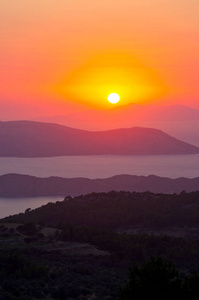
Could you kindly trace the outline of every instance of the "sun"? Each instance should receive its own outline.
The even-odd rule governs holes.
[[[111,93],[110,95],[109,93],[108,100],[109,102],[113,104],[118,103],[120,99],[120,96],[116,93]]]

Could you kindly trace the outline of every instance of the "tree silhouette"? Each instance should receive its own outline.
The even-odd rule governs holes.
[[[155,259],[151,257],[151,260],[142,264],[140,268],[135,264],[130,270],[128,276],[128,280],[125,286],[120,288],[119,300],[134,300],[149,299],[151,296],[153,300],[159,299],[164,300],[168,300],[171,295],[173,299],[181,299],[182,293],[182,281],[179,273],[175,266],[171,263],[166,262],[160,258]]]

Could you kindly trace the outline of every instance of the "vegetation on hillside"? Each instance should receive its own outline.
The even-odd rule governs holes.
[[[66,197],[64,201],[55,203],[50,203],[32,211],[28,210],[23,214],[5,218],[0,227],[0,274],[1,286],[0,295],[2,300],[6,299],[16,300],[45,299],[114,300],[143,299],[143,293],[146,292],[155,298],[154,290],[158,291],[156,280],[150,283],[151,291],[147,284],[154,278],[164,276],[161,283],[168,293],[167,297],[176,292],[176,298],[187,299],[192,299],[193,291],[198,293],[199,279],[199,238],[198,229],[199,207],[199,192],[168,195],[164,194],[119,192],[112,192],[107,193],[91,194],[74,198]],[[185,237],[178,237],[172,236],[172,232],[176,228],[180,228],[186,231]],[[142,229],[145,233],[130,234],[125,232],[137,228]],[[171,235],[158,234],[158,230],[167,230]],[[159,268],[167,271],[163,275],[159,274]],[[149,234],[153,230],[156,234]],[[173,285],[170,290],[171,281]],[[129,272],[129,266],[132,266]]]
[[[136,192],[117,192],[113,191],[108,193],[93,193],[88,195],[80,196],[73,198],[69,196],[63,202],[50,203],[37,209],[5,218],[4,221],[9,222],[18,222],[22,223],[29,222],[43,222],[47,224],[56,225],[61,222],[77,225],[116,230],[123,228],[135,227],[165,228],[173,226],[180,227],[198,227],[199,211],[199,192],[195,192],[187,193],[183,192],[179,194],[156,194],[149,192],[138,193]]]
[[[160,298],[163,300],[173,299],[192,300],[199,298],[199,274],[195,273],[190,275],[186,275],[183,279],[180,275],[174,264],[167,262],[160,258],[155,259],[151,258],[150,260],[144,263],[140,266],[134,265],[130,269],[128,276],[128,281],[120,290],[119,296],[119,300],[139,300],[148,299],[159,300]]]

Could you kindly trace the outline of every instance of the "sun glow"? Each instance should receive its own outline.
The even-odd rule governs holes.
[[[116,93],[111,93],[110,95],[109,93],[108,100],[109,102],[113,104],[115,104],[119,102],[120,98],[120,96]]]
[[[92,58],[78,68],[74,70],[65,78],[61,84],[55,87],[55,92],[61,94],[65,98],[75,102],[77,102],[97,108],[110,108],[110,104],[126,105],[130,103],[145,103],[164,94],[165,88],[161,81],[152,70],[144,66],[135,58],[130,55],[118,52],[112,52],[110,53],[105,53]],[[118,94],[114,93],[109,93],[116,90]],[[108,101],[107,102],[107,94],[108,95]]]

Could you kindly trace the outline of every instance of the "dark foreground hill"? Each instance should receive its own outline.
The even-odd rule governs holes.
[[[74,198],[66,197],[63,202],[51,203],[34,210],[27,210],[26,213],[8,217],[0,222],[0,244],[2,248],[0,252],[0,276],[1,282],[0,299],[19,299],[23,300],[42,299],[68,299],[79,300],[98,299],[103,300],[146,299],[146,295],[140,296],[140,289],[148,293],[147,287],[154,298],[154,290],[159,295],[153,299],[159,299],[163,287],[159,285],[159,276],[163,285],[169,292],[164,299],[173,299],[174,294],[170,287],[176,279],[180,291],[175,294],[177,299],[191,300],[198,299],[199,291],[199,229],[198,225],[199,213],[199,192],[175,194],[171,195],[165,194],[118,192],[113,191],[108,193],[94,193]],[[133,262],[134,275],[132,287],[138,297],[122,297],[120,286],[128,283],[126,274]],[[162,230],[162,234],[143,234],[142,229]],[[175,237],[173,233],[174,229],[187,231],[185,237]],[[159,272],[160,267],[165,266],[163,258],[168,261],[167,268],[160,268],[164,272]],[[163,229],[169,229],[172,236],[165,235]],[[170,262],[175,263],[180,271],[179,276],[176,270]],[[137,233],[133,234],[125,229],[137,229]],[[144,265],[151,257],[155,258],[148,263]],[[168,274],[171,279],[168,283]]]
[[[34,210],[4,218],[4,221],[9,222],[23,223],[32,222],[38,223],[41,222],[52,225],[56,225],[61,223],[66,224],[71,224],[81,226],[87,226],[97,228],[111,229],[118,230],[122,228],[154,228],[158,229],[169,228],[194,228],[198,233],[199,205],[199,192],[175,194],[156,194],[148,192],[140,193],[132,192],[120,192],[112,191],[108,193],[93,193],[72,198],[68,195],[63,201],[59,201],[55,203],[50,203]]]
[[[118,129],[106,131],[93,132],[66,127],[61,125],[35,122],[29,121],[14,121],[10,122],[0,122],[0,157],[45,157],[71,155],[104,155],[108,154],[113,155],[167,154],[190,154],[199,153],[199,148],[174,138],[163,132],[156,129],[136,127],[125,129]]]
[[[148,191],[156,193],[179,193],[183,191],[190,192],[199,190],[199,177],[191,179],[185,178],[170,179],[170,178],[159,177],[154,175],[147,176],[125,175],[119,175],[108,178],[102,179],[74,178],[66,178],[56,177],[40,178],[28,175],[12,174],[8,174],[0,176],[0,197],[16,197],[20,196],[24,197],[33,196],[63,196],[67,195],[74,196],[81,195],[93,192],[108,192],[113,190],[118,191],[130,191],[143,192]]]

